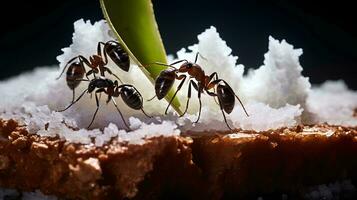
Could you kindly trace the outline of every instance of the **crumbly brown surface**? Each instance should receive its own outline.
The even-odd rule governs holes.
[[[252,131],[238,134],[188,133],[189,137],[160,137],[147,140],[145,144],[139,145],[120,144],[114,141],[100,148],[88,145],[68,144],[56,138],[47,138],[29,134],[24,127],[19,126],[14,120],[0,120],[0,186],[28,191],[39,189],[46,194],[51,194],[68,199],[122,199],[126,198],[143,199],[168,199],[175,197],[181,199],[215,199],[239,197],[253,199],[265,194],[281,193],[298,195],[303,187],[325,183],[342,179],[356,180],[357,176],[357,129],[324,125],[308,126],[301,126],[257,133]]]

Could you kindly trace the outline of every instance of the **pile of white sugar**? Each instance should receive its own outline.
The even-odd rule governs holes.
[[[74,23],[73,44],[66,48],[62,49],[63,53],[57,57],[61,67],[48,67],[38,68],[31,72],[0,82],[0,89],[4,95],[0,100],[0,118],[6,119],[13,118],[25,124],[30,133],[36,133],[43,136],[54,136],[58,135],[63,139],[73,143],[92,144],[100,146],[115,138],[120,141],[138,144],[142,143],[144,139],[161,135],[166,136],[178,135],[185,130],[223,130],[227,128],[220,110],[213,98],[205,94],[202,95],[202,115],[198,124],[193,124],[197,117],[198,107],[197,91],[193,90],[188,114],[179,119],[173,111],[166,117],[163,113],[168,103],[164,100],[145,101],[155,95],[154,88],[138,67],[132,61],[129,72],[124,72],[110,60],[108,67],[126,83],[134,85],[141,93],[144,99],[144,108],[146,112],[156,117],[148,119],[142,112],[131,109],[123,103],[119,97],[116,101],[133,131],[129,132],[125,131],[123,122],[114,106],[110,103],[106,105],[105,98],[101,97],[100,108],[91,130],[86,129],[92,118],[96,107],[95,99],[86,95],[67,111],[59,113],[55,111],[64,108],[71,102],[73,92],[66,86],[65,73],[59,80],[55,80],[69,59],[79,55],[86,57],[95,54],[98,42],[105,42],[113,39],[106,23],[102,21],[92,24],[88,21],[79,20]],[[299,58],[302,54],[302,49],[296,49],[284,40],[280,41],[269,36],[268,50],[264,57],[263,65],[255,70],[249,70],[247,75],[243,77],[244,66],[237,63],[238,57],[233,55],[231,50],[213,26],[198,35],[198,43],[180,50],[172,61],[183,59],[193,61],[197,51],[206,59],[199,58],[198,63],[208,74],[218,72],[219,77],[227,81],[243,102],[250,116],[246,116],[237,101],[232,113],[226,116],[232,127],[259,131],[293,126],[302,123],[326,123],[337,125],[357,126],[357,118],[353,117],[353,111],[357,106],[357,92],[349,90],[343,81],[329,81],[321,86],[311,87],[308,78],[301,75],[302,67],[299,62]],[[184,107],[187,98],[188,80],[177,95]],[[77,96],[88,87],[88,82],[82,82],[76,90]]]

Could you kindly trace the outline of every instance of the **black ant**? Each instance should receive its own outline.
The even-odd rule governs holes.
[[[187,74],[178,74],[181,73],[188,73],[189,77],[197,81],[190,80],[189,84],[188,93],[188,97],[185,109],[181,117],[187,112],[188,107],[191,96],[191,85],[198,91],[199,107],[199,114],[197,119],[195,123],[197,123],[200,119],[202,103],[201,102],[201,94],[205,92],[209,95],[218,98],[218,103],[222,112],[225,122],[228,128],[232,130],[228,124],[226,118],[225,113],[230,114],[234,108],[235,102],[235,97],[239,101],[246,115],[249,116],[243,104],[239,98],[235,93],[228,83],[224,80],[218,78],[217,72],[212,73],[210,76],[206,75],[203,69],[196,63],[198,58],[199,53],[197,53],[195,58],[195,62],[193,63],[186,60],[180,60],[168,65],[169,64],[160,63],[156,62],[155,64],[171,67],[161,71],[155,82],[155,89],[156,95],[159,100],[166,96],[169,91],[173,85],[175,80],[181,80],[174,95],[170,101],[164,113],[167,114],[168,109],[176,95],[183,85],[187,77]],[[175,68],[173,65],[177,64],[183,62],[184,62],[179,68]],[[214,88],[214,92],[208,91]]]
[[[88,88],[84,90],[80,96],[74,101],[72,101],[70,105],[63,109],[56,112],[62,112],[66,110],[80,100],[85,93],[90,93],[91,95],[93,91],[96,90],[95,93],[96,105],[97,107],[90,123],[88,126],[88,128],[91,126],[95,118],[99,108],[99,101],[98,94],[104,93],[108,95],[106,103],[112,101],[120,115],[126,127],[130,130],[130,129],[117,105],[116,101],[115,101],[114,97],[118,97],[120,96],[126,105],[135,110],[141,110],[148,118],[152,116],[147,115],[143,109],[143,100],[142,96],[139,92],[134,86],[127,84],[118,85],[118,81],[116,79],[114,82],[111,80],[102,76],[98,76],[100,77],[95,77],[91,80],[82,79],[77,81],[89,81]]]
[[[66,73],[66,80],[68,87],[73,91],[72,101],[74,101],[75,95],[75,89],[80,83],[85,74],[88,80],[89,75],[93,74],[94,75],[100,73],[100,76],[104,76],[105,71],[109,73],[109,74],[114,76],[121,82],[120,78],[111,72],[112,71],[108,68],[106,66],[108,62],[108,55],[112,60],[113,62],[123,70],[127,72],[130,66],[130,60],[128,54],[118,42],[114,41],[109,41],[105,43],[101,42],[98,42],[97,49],[97,54],[89,57],[89,60],[83,56],[79,55],[69,60],[63,69],[61,73],[57,79],[59,79],[62,75],[68,66]],[[90,68],[90,69],[87,73],[84,65],[85,63]],[[103,47],[103,52],[104,58],[102,55],[102,45]],[[72,62],[77,59],[79,61]]]

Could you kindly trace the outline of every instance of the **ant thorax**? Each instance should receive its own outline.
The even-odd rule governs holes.
[[[96,67],[97,66],[104,66],[105,64],[102,57],[99,55],[91,55],[93,56],[89,56],[91,57],[89,58],[92,65]]]
[[[112,87],[114,86],[114,82],[111,80],[107,78],[100,76],[99,77],[95,77],[95,78],[91,80],[88,86],[88,91],[90,92],[92,91],[96,88],[105,88]]]

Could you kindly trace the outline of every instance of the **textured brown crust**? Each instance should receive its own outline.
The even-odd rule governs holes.
[[[313,128],[299,126],[293,129],[283,129],[275,131],[264,132],[254,137],[235,139],[228,137],[197,138],[193,144],[193,148],[195,163],[200,166],[205,173],[205,177],[210,186],[210,198],[219,199],[223,197],[227,199],[243,197],[243,199],[249,198],[256,199],[261,195],[278,194],[289,194],[293,196],[298,196],[301,191],[308,186],[328,183],[338,180],[350,179],[355,180],[357,177],[356,167],[357,169],[357,131],[353,129],[320,125]],[[334,133],[331,137],[327,135]]]
[[[7,121],[0,121],[0,186],[5,187],[16,188],[27,191],[36,189],[40,189],[44,194],[52,194],[70,199],[116,199],[130,197],[134,197],[137,193],[139,184],[151,173],[155,173],[155,165],[161,165],[159,159],[164,160],[169,158],[171,167],[175,166],[180,167],[176,173],[192,173],[196,168],[191,162],[191,150],[188,146],[192,141],[189,139],[174,137],[160,137],[153,140],[148,140],[144,145],[122,145],[114,143],[100,148],[86,145],[66,144],[57,138],[47,138],[28,134],[24,127],[19,127],[15,121],[11,120]]]
[[[147,199],[169,199],[176,196],[182,199],[215,199],[239,197],[256,199],[260,195],[275,193],[281,193],[298,195],[302,187],[330,182],[342,179],[357,180],[357,139],[357,130],[352,128],[345,128],[325,125],[311,126],[298,126],[294,128],[263,132],[257,134],[253,131],[234,135],[219,134],[215,135],[195,133],[192,137],[159,137],[148,140],[142,145],[126,145],[113,142],[100,148],[86,145],[68,144],[56,138],[48,138],[31,135],[22,127],[12,120],[4,121],[0,122],[0,186],[28,190],[40,189],[44,194],[51,194],[70,199],[122,199],[126,198]]]

